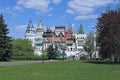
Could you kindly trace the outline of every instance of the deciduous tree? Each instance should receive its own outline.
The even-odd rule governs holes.
[[[92,58],[92,54],[94,51],[94,32],[89,32],[89,34],[87,36],[84,48],[86,52],[87,51],[89,54],[90,56],[90,60]]]
[[[31,42],[29,40],[25,39],[14,39],[12,43],[13,45],[13,55],[12,53],[13,60],[14,58],[17,59],[21,59],[19,58],[24,59],[30,59],[30,57],[34,55],[34,48],[32,46]]]
[[[120,11],[118,6],[117,10],[111,10],[108,8],[106,12],[101,14],[102,15],[98,18],[97,29],[98,33],[99,31],[99,37],[96,38],[98,38],[97,41],[100,48],[100,54],[103,55],[101,56],[105,58],[110,57],[110,58],[112,57],[114,58],[116,62],[120,62]]]

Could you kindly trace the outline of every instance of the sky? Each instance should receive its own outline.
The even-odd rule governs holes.
[[[8,26],[9,30],[9,35],[14,38],[24,38],[25,31],[29,21],[31,18],[34,27],[36,28],[38,24],[39,20],[42,20],[42,24],[43,28],[49,27],[53,30],[54,30],[54,26],[65,26],[67,31],[69,25],[72,25],[73,31],[76,32],[80,25],[81,23],[83,26],[84,31],[86,34],[90,32],[90,31],[94,31],[95,33],[95,28],[93,28],[97,23],[97,18],[100,17],[101,13],[105,12],[107,7],[109,6],[112,9],[116,9],[117,5],[120,4],[120,0],[0,0],[0,15],[1,13],[4,17],[5,22]]]

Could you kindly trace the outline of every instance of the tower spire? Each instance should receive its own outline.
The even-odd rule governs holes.
[[[37,33],[41,33],[42,32],[43,34],[42,22],[40,18],[37,29],[36,30]]]
[[[42,28],[42,22],[40,18],[38,25],[38,28]]]
[[[32,20],[30,18],[27,28],[26,33],[32,33],[30,32],[34,33],[34,28],[32,22]]]

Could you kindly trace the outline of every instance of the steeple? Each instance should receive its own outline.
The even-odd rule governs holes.
[[[43,33],[42,22],[43,21],[39,20],[38,26],[36,30],[36,33]]]
[[[73,33],[72,28],[72,24],[70,23],[69,22],[68,33],[72,34]]]
[[[42,28],[42,21],[40,20],[38,24],[38,28]]]
[[[30,18],[27,28],[26,33],[34,33],[35,32],[32,22],[32,20]]]

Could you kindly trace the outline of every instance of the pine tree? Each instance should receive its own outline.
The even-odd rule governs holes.
[[[80,26],[77,32],[79,34],[84,34],[83,27],[83,25],[81,23]]]
[[[50,45],[47,49],[47,55],[48,59],[56,59],[57,55],[57,52],[56,54],[54,47],[53,49],[53,45]]]
[[[12,51],[11,39],[12,38],[8,36],[9,30],[7,27],[7,23],[6,25],[2,15],[1,13],[0,18],[0,61],[6,61],[10,59]]]

